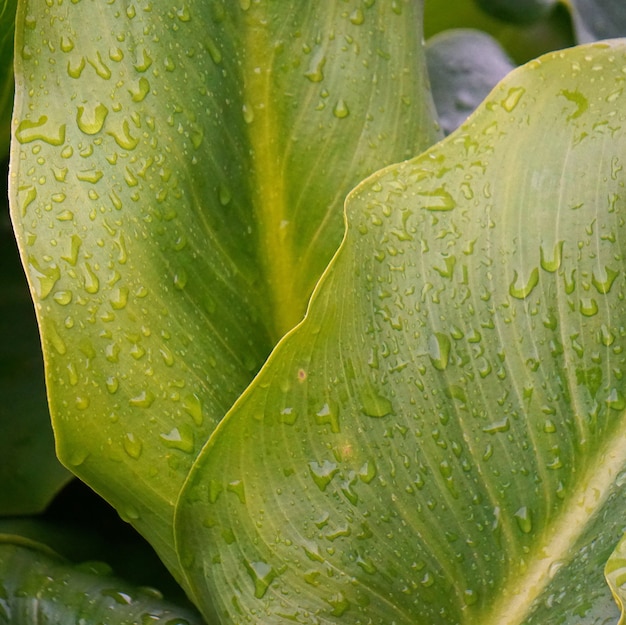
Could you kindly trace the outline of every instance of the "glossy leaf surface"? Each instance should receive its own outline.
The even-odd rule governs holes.
[[[492,624],[601,622],[618,614],[602,570],[623,533],[626,477],[626,334],[623,327],[626,286],[625,241],[626,43],[617,41],[550,54],[508,75],[464,126],[415,160],[384,169],[359,185],[347,200],[348,236],[318,286],[305,321],[283,340],[257,378],[216,431],[196,463],[180,503],[176,526],[179,548],[206,619],[216,611],[232,623],[469,623]]]
[[[315,4],[303,2],[207,2],[177,5],[161,0],[140,7],[125,2],[25,0],[20,6],[17,30],[17,92],[11,192],[13,216],[43,335],[51,409],[61,459],[106,498],[152,542],[172,571],[179,569],[171,529],[176,497],[199,449],[256,372],[277,340],[302,317],[310,291],[342,238],[342,200],[353,185],[378,167],[419,152],[436,138],[430,100],[424,98],[426,80],[420,38],[421,2]]]
[[[202,625],[202,620],[194,611],[178,607],[164,600],[158,591],[150,588],[136,588],[114,577],[109,567],[101,562],[88,562],[78,565],[68,563],[42,546],[21,537],[0,534],[0,625],[38,625],[44,623],[79,623],[83,625],[126,625],[133,623],[156,625]]]

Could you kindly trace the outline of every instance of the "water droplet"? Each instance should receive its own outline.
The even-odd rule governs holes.
[[[213,62],[217,65],[221,64],[222,58],[222,54],[221,52],[215,43],[210,37],[206,37],[205,46]]]
[[[193,430],[188,426],[183,424],[178,427],[174,427],[169,433],[164,433],[160,434],[161,441],[168,447],[180,450],[186,453],[192,453],[194,450],[194,437]]]
[[[389,399],[377,393],[375,389],[369,386],[360,390],[359,394],[361,401],[361,410],[366,415],[375,418],[381,418],[393,413],[393,405]]]
[[[585,316],[589,317],[593,316],[597,314],[599,310],[597,303],[594,298],[581,298],[579,304],[579,309],[581,313]]]
[[[314,83],[320,83],[324,78],[323,70],[326,62],[326,58],[323,53],[323,49],[318,52],[311,59],[308,70],[304,74],[307,79]]]
[[[601,294],[607,294],[610,290],[615,280],[620,272],[613,270],[606,266],[603,270],[593,271],[592,276],[592,283],[596,289]]]
[[[242,480],[237,480],[230,482],[227,486],[227,491],[234,493],[242,504],[246,504],[245,492],[244,488],[244,484]]]
[[[530,295],[530,294],[537,285],[539,280],[539,270],[536,266],[532,271],[526,283],[518,284],[520,276],[517,271],[514,270],[514,277],[509,287],[509,291],[510,295],[517,299],[524,299]]]
[[[94,135],[101,131],[103,127],[109,111],[107,107],[102,103],[98,103],[92,110],[88,110],[83,106],[78,106],[77,109],[76,121],[79,128],[82,132],[88,135]]]
[[[59,304],[63,306],[67,305],[72,302],[73,295],[71,291],[59,291],[54,294],[53,299]]]
[[[130,133],[129,123],[126,118],[122,123],[121,129],[114,130],[106,132],[114,139],[118,146],[125,150],[133,150],[139,144],[139,139],[134,137]]]
[[[230,192],[229,188],[224,185],[220,184],[218,189],[218,193],[219,201],[222,206],[227,206],[231,202],[232,198],[231,192]]]
[[[254,584],[254,596],[259,599],[263,598],[272,582],[278,575],[277,573],[270,565],[263,561],[248,562],[244,562],[247,571],[251,578]]]
[[[120,310],[126,307],[128,301],[129,289],[125,287],[114,288],[110,301],[111,307],[116,310]]]
[[[201,426],[204,420],[202,406],[202,402],[200,398],[195,394],[191,394],[186,396],[183,400],[182,405],[184,409],[192,418],[194,422],[197,426]]]
[[[25,217],[28,206],[35,200],[37,196],[37,192],[36,187],[29,185],[25,186],[20,186],[18,189],[18,204],[20,207],[21,215]]]
[[[174,357],[170,349],[164,345],[159,348],[159,352],[163,360],[166,365],[171,367],[174,363]]]
[[[86,65],[86,60],[82,55],[81,57],[70,59],[67,64],[67,71],[69,76],[74,79],[79,79]]]
[[[31,280],[34,284],[36,293],[40,300],[44,300],[51,292],[61,275],[60,269],[57,265],[53,264],[47,267],[42,267],[39,263],[37,259],[33,257],[28,257],[28,264],[30,271]]]
[[[429,355],[431,362],[436,369],[443,371],[446,369],[449,363],[449,359],[451,343],[449,338],[446,334],[440,333],[436,333],[430,337],[428,345],[429,349]]]
[[[309,470],[314,481],[320,490],[320,491],[324,491],[335,475],[338,471],[338,468],[336,464],[325,459],[322,465],[314,461],[309,463]]]
[[[77,409],[81,410],[85,410],[89,407],[90,403],[90,398],[87,396],[77,396],[75,399],[75,405]]]
[[[551,259],[547,259],[543,246],[540,247],[540,266],[546,271],[554,273],[560,268],[562,260],[562,256],[564,241],[559,241],[554,247]]]
[[[188,6],[186,4],[176,11],[176,14],[178,18],[181,22],[189,22],[191,19],[191,14]]]
[[[349,15],[350,22],[355,25],[361,25],[364,23],[365,17],[363,10],[361,8],[357,8]]]
[[[130,406],[136,407],[147,408],[151,406],[155,400],[155,396],[152,392],[144,390],[134,397],[129,400]]]
[[[508,112],[512,112],[516,108],[525,92],[525,88],[521,87],[514,87],[510,88],[507,95],[501,102],[502,107]]]
[[[350,607],[350,603],[347,599],[342,592],[338,592],[329,599],[326,599],[326,601],[332,608],[331,615],[337,617],[341,617]]]
[[[174,274],[173,281],[174,285],[177,290],[182,290],[186,287],[188,280],[188,276],[186,271],[182,267]]]
[[[471,589],[465,589],[464,594],[464,601],[466,606],[475,605],[478,601],[478,594],[475,590]]]
[[[67,348],[65,343],[59,334],[56,325],[51,321],[48,326],[48,332],[47,339],[55,350],[61,355],[65,355],[67,352]]]
[[[103,61],[99,51],[96,54],[95,58],[88,58],[87,60],[89,64],[93,67],[97,75],[102,78],[106,80],[111,79],[111,72],[108,66]]]
[[[350,111],[347,105],[343,99],[339,99],[335,105],[333,109],[333,114],[336,118],[343,119],[349,116]]]
[[[515,519],[519,528],[523,533],[527,534],[532,531],[532,518],[531,511],[525,506],[518,509],[514,514]]]
[[[73,234],[70,239],[69,244],[69,249],[65,254],[61,255],[61,259],[67,262],[72,266],[75,266],[77,262],[80,248],[82,244],[81,238],[77,235]]]
[[[84,288],[87,292],[91,294],[95,294],[99,292],[100,284],[99,279],[89,263],[85,263],[83,266],[84,280]]]
[[[138,58],[137,62],[134,66],[137,71],[142,73],[148,70],[152,64],[152,59],[149,55],[145,48],[142,48],[141,58]]]
[[[39,140],[54,146],[61,146],[65,141],[66,125],[55,126],[54,124],[50,123],[47,116],[41,115],[36,122],[26,119],[19,123],[15,132],[15,138],[22,144],[28,143]]]
[[[140,439],[136,437],[134,433],[127,433],[123,440],[123,445],[124,449],[129,456],[134,459],[138,459],[141,455],[143,449],[143,445]]]
[[[329,424],[332,432],[336,433],[340,432],[340,428],[338,418],[338,412],[334,403],[325,403],[315,416],[315,420],[318,425],[322,425]]]
[[[242,107],[242,111],[244,120],[247,124],[251,124],[254,120],[254,112],[252,108],[249,104],[245,103]]]
[[[494,422],[489,425],[482,428],[483,432],[490,434],[494,434],[502,432],[507,432],[510,428],[510,421],[508,415],[502,419]]]
[[[613,344],[615,340],[615,335],[611,332],[607,326],[603,324],[600,329],[600,341],[603,345],[607,347]]]
[[[579,117],[589,108],[589,103],[586,97],[580,91],[575,91],[561,90],[558,95],[565,97],[569,101],[576,105],[576,110],[569,114],[566,119],[568,121]]]
[[[620,391],[615,388],[612,388],[606,400],[607,406],[612,409],[618,411],[623,411],[626,407],[626,398]]]
[[[150,90],[150,84],[147,78],[141,77],[137,85],[134,89],[129,90],[131,98],[134,102],[141,102],[145,99],[148,94]]]
[[[76,467],[81,466],[86,461],[90,454],[86,449],[74,448],[70,453],[68,458],[68,462],[71,466]]]
[[[66,36],[62,36],[60,42],[60,47],[63,52],[67,53],[73,50],[74,48],[74,42],[70,38]]]
[[[426,191],[418,192],[418,195],[424,199],[424,203],[423,208],[432,211],[448,211],[453,210],[456,206],[456,202],[448,191],[444,187],[440,187],[432,191]]]

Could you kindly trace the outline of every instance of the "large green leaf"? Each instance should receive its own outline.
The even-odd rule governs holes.
[[[343,231],[342,202],[349,188],[374,169],[422,150],[436,137],[420,43],[421,2],[351,2],[314,4],[303,1],[127,2],[23,0],[17,19],[15,120],[11,180],[12,213],[41,328],[51,409],[61,459],[112,503],[147,536],[173,571],[179,568],[173,546],[172,522],[177,495],[199,449],[253,376],[277,340],[302,317],[312,287],[338,245]]]
[[[464,126],[415,160],[387,168],[360,184],[347,200],[347,236],[315,293],[306,318],[276,349],[258,377],[219,426],[196,463],[181,499],[176,526],[179,546],[196,598],[214,597],[217,605],[201,602],[206,619],[216,612],[232,623],[447,623],[514,624],[599,623],[618,614],[602,569],[624,531],[626,472],[626,307],[626,172],[625,41],[616,41],[550,54],[508,75]]]
[[[0,158],[4,158],[8,153],[10,138],[10,123],[13,106],[14,82],[13,63],[15,16],[18,0],[0,0],[0,7]]]
[[[176,606],[166,601],[157,589],[134,587],[113,576],[111,569],[101,562],[90,562],[74,565],[65,561],[42,545],[18,536],[0,534],[0,625],[38,625],[44,623],[94,625],[105,623],[109,625],[127,625],[131,623],[158,625],[201,625],[201,619],[195,611]]]

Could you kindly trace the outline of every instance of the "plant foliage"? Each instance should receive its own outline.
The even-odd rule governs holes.
[[[594,623],[617,617],[623,605],[626,390],[624,386],[624,183],[626,43],[617,39],[550,53],[508,74],[463,125],[439,143],[421,36],[422,3],[358,1],[316,4],[264,0],[202,3],[23,0],[17,9],[16,88],[10,184],[12,216],[41,331],[50,406],[60,459],[145,536],[209,623]],[[21,581],[42,575],[10,564],[38,556],[10,547],[0,553],[0,606],[16,597]],[[94,604],[93,623],[111,605]],[[443,81],[457,95],[468,83]],[[118,610],[114,619],[140,618]]]

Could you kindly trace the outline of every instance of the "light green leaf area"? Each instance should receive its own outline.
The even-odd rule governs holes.
[[[151,541],[171,570],[178,569],[171,528],[176,497],[200,447],[252,378],[278,339],[302,318],[312,287],[340,242],[343,230],[342,201],[350,188],[373,170],[422,150],[436,139],[431,102],[423,99],[426,77],[420,41],[420,2],[375,3],[355,1],[314,7],[302,2],[124,2],[27,0],[20,4],[17,32],[17,92],[11,177],[12,213],[42,332],[51,409],[60,459],[106,498]]]
[[[85,625],[104,623],[111,625],[125,625],[129,623],[149,623],[155,625],[201,625],[202,621],[196,611],[178,607],[166,601],[157,590],[149,588],[137,588],[114,577],[110,568],[101,562],[87,562],[76,565],[67,562],[39,543],[17,536],[0,534],[0,625],[35,625],[39,623],[62,623],[79,622]]]
[[[624,250],[626,112],[626,43],[616,41],[549,54],[508,75],[464,126],[418,158],[383,170],[360,184],[346,200],[348,234],[315,293],[305,321],[281,342],[255,381],[222,422],[197,461],[180,501],[176,527],[179,546],[196,599],[211,596],[226,623],[467,623],[494,624],[599,622],[618,613],[603,575],[604,566],[623,532],[626,476],[626,334],[623,327],[626,266]],[[203,602],[206,619],[214,608]]]

